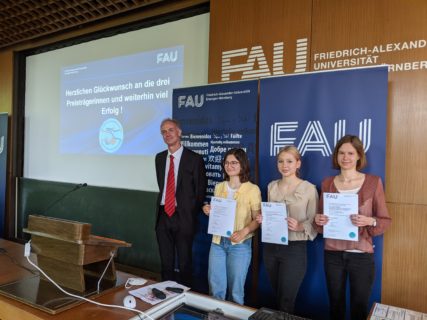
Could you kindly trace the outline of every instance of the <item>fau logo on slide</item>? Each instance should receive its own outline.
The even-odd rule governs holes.
[[[178,58],[178,51],[176,50],[174,51],[157,53],[156,59],[156,63],[158,64],[163,63],[172,63],[177,62]]]
[[[302,156],[304,156],[306,152],[320,152],[323,157],[328,157],[332,155],[332,149],[341,137],[342,138],[346,133],[346,119],[340,119],[334,123],[334,135],[332,148],[326,136],[321,122],[317,120],[313,121],[308,121],[303,134],[297,142],[297,137],[290,134],[296,131],[300,124],[298,121],[290,122],[274,122],[270,127],[270,156],[276,156],[280,149],[288,145],[296,145]],[[359,137],[363,143],[365,152],[367,152],[371,143],[371,125],[372,119],[364,119],[359,122]]]

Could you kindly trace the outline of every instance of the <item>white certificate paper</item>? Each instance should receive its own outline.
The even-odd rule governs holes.
[[[277,244],[288,245],[288,225],[286,220],[287,214],[286,206],[284,203],[270,202],[262,202],[262,214],[263,218],[261,227],[262,229],[262,242],[274,243]]]
[[[236,205],[236,200],[228,199],[224,198],[212,197],[210,205],[211,205],[211,210],[209,216],[208,233],[210,234],[228,237],[232,235],[234,228],[235,215]]]
[[[358,241],[358,227],[351,223],[350,215],[358,213],[358,194],[334,193],[323,193],[324,209],[324,214],[329,217],[329,222],[324,227],[324,238],[339,239],[341,240]]]

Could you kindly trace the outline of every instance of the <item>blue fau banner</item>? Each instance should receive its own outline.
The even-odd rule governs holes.
[[[221,164],[225,152],[232,148],[242,148],[246,150],[251,166],[251,176],[254,181],[256,146],[256,134],[258,91],[258,80],[252,80],[221,84],[217,84],[187,88],[173,89],[173,117],[181,122],[182,130],[182,142],[184,146],[202,155],[205,162],[208,181],[207,195],[209,199],[213,194],[215,185],[223,179]],[[207,283],[208,257],[211,240],[211,236],[207,234],[208,218],[200,212],[199,221],[199,229],[194,241],[193,252],[194,289],[203,292],[208,292]]]
[[[7,158],[7,152],[8,130],[8,113],[1,113],[0,116],[0,237],[4,236],[5,207],[6,188]]]
[[[325,177],[339,174],[337,170],[332,169],[332,155],[336,142],[346,134],[358,135],[364,144],[369,166],[362,171],[380,176],[384,183],[385,162],[386,130],[387,84],[388,79],[387,66],[339,71],[301,74],[260,80],[259,169],[260,185],[265,197],[267,184],[273,180],[281,178],[276,165],[276,155],[281,148],[287,145],[296,145],[303,157],[301,172],[302,178],[316,184],[320,192],[320,183]],[[308,257],[308,267],[305,279],[298,295],[296,310],[299,314],[315,319],[328,319],[328,299],[323,264],[323,237],[319,235],[313,243],[309,242]],[[375,237],[376,276],[371,301],[381,301],[382,237]],[[272,294],[264,268],[262,266],[260,284],[266,284],[259,289],[259,296],[264,298],[266,304],[271,303]]]

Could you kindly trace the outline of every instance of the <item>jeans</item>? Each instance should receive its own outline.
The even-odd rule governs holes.
[[[356,253],[341,251],[325,251],[324,256],[325,269],[330,305],[330,319],[345,319],[346,307],[346,287],[347,277],[349,277],[350,291],[351,320],[363,319],[367,319],[369,299],[374,281],[375,271],[375,266],[374,255],[371,253]]]
[[[248,269],[250,264],[252,251],[251,246],[252,239],[250,238],[239,244],[232,245],[229,238],[222,237],[219,245],[212,242],[209,255],[208,277],[210,293],[213,297],[223,300],[227,299],[236,303],[243,305],[244,303],[244,287]]]
[[[296,298],[301,284],[305,276],[307,263],[307,241],[289,241],[289,245],[283,245],[267,243],[263,243],[263,254],[264,264],[267,272],[278,303],[278,308],[282,311],[290,313],[294,313],[294,307]]]

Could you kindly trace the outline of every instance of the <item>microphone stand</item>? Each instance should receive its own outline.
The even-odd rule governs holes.
[[[59,198],[54,201],[44,210],[43,214],[46,214],[49,210],[66,197],[70,194],[82,188],[87,186],[87,183],[81,183],[83,184],[78,184],[76,185],[70,190],[65,193]]]

